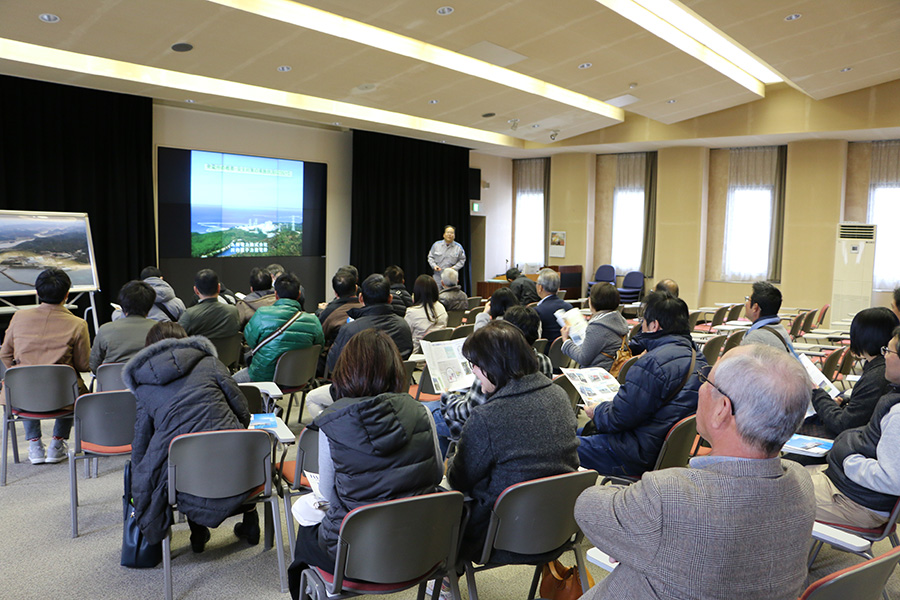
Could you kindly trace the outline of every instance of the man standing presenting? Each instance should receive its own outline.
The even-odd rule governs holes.
[[[441,272],[448,267],[455,269],[458,273],[462,269],[466,261],[466,255],[461,245],[455,241],[455,227],[448,225],[444,227],[443,239],[438,241],[433,244],[428,254],[428,262],[434,272],[434,278],[440,290],[441,282]]]
[[[814,487],[803,467],[779,458],[779,451],[803,419],[810,395],[810,381],[795,358],[766,346],[754,345],[730,350],[703,379],[696,418],[698,431],[711,445],[711,454],[691,459],[689,468],[671,468],[645,473],[640,481],[630,486],[594,486],[583,492],[576,503],[575,517],[590,542],[619,562],[612,573],[583,596],[587,600],[607,598],[728,598],[771,600],[798,598],[807,577],[806,563],[815,511]]]

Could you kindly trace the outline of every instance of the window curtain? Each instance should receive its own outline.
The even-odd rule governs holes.
[[[550,166],[550,158],[539,158],[535,159],[513,159],[514,233],[513,264],[522,268],[526,263],[547,264],[548,254],[549,224],[546,219],[549,190]]]
[[[646,228],[645,210],[647,202],[645,184],[647,176],[647,153],[642,153],[618,154],[616,181],[613,208],[613,222],[611,262],[616,268],[617,274],[622,275],[630,271],[641,270]]]
[[[778,152],[776,147],[732,148],[729,161],[729,183],[726,208],[723,271],[724,279],[731,281],[750,281],[768,278],[773,224],[774,194],[777,170]]]
[[[641,264],[641,270],[645,277],[650,278],[654,277],[655,249],[656,214],[657,186],[657,161],[658,153],[655,151],[646,153],[645,167],[644,192],[644,228]]]
[[[868,210],[868,223],[877,225],[874,276],[873,286],[877,290],[892,290],[900,281],[900,276],[896,269],[896,258],[900,249],[900,236],[896,225],[900,220],[900,140],[872,142]]]
[[[768,268],[768,281],[781,282],[785,199],[786,175],[787,146],[778,146],[777,150],[773,196],[773,205]]]

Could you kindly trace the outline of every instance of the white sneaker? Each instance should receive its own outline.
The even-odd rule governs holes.
[[[41,464],[45,462],[46,458],[45,448],[41,440],[33,440],[29,442],[29,459],[32,464]]]
[[[67,458],[67,445],[65,440],[53,439],[48,447],[45,462],[48,463],[59,463]]]

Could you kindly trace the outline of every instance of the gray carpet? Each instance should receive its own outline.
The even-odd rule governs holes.
[[[79,464],[79,538],[71,539],[69,505],[68,462],[48,465],[13,464],[10,451],[8,485],[0,490],[0,504],[3,508],[0,520],[0,574],[0,599],[94,598],[99,599],[138,598],[160,598],[164,595],[162,566],[147,570],[132,570],[120,566],[122,470],[126,458],[101,458],[99,479],[85,479]],[[252,548],[232,534],[232,527],[238,518],[231,518],[214,531],[205,553],[191,553],[187,524],[177,524],[173,531],[173,566],[175,597],[190,600],[254,598],[284,599],[290,596],[280,594],[275,551],[262,551],[262,543]],[[485,600],[522,599],[527,596],[532,570],[526,567],[505,567],[478,574],[479,595]],[[825,548],[816,563],[811,580],[861,561],[856,557]],[[900,577],[896,573],[889,584],[892,597],[900,598]],[[415,599],[414,589],[387,598]],[[594,579],[601,579],[606,573],[589,564]],[[23,457],[28,455],[21,428],[18,433]],[[883,542],[875,547],[878,554],[889,550],[889,543]],[[44,435],[49,436],[52,423],[45,422]],[[574,561],[570,553],[562,561],[572,565]],[[464,599],[468,598],[464,580],[461,584]]]

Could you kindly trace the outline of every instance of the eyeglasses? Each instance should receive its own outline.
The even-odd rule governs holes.
[[[886,357],[889,353],[892,353],[897,355],[900,356],[900,352],[893,350],[890,349],[889,346],[883,346],[881,349],[881,354]]]
[[[730,396],[723,391],[708,378],[713,366],[708,364],[698,369],[698,378],[702,384],[705,383],[711,386],[720,394],[728,398],[731,404],[731,410],[733,416],[735,413],[735,406],[733,401]]]

